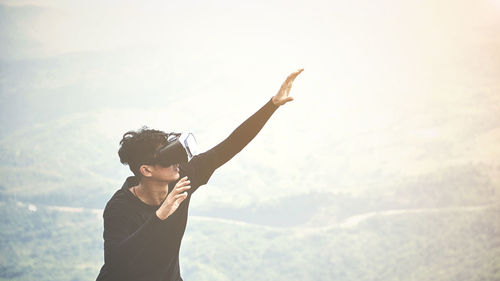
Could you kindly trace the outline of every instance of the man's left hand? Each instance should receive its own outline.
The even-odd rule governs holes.
[[[273,103],[276,105],[280,106],[288,102],[293,100],[293,97],[289,96],[289,93],[291,89],[292,84],[294,80],[304,69],[300,69],[295,72],[291,73],[286,79],[281,86],[280,90],[278,92],[272,99]]]

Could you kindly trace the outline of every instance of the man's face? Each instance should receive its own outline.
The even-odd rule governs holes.
[[[172,182],[178,180],[180,176],[179,171],[179,164],[176,164],[165,167],[161,165],[156,164],[156,165],[151,166],[152,179],[165,182]]]
[[[156,161],[153,161],[154,164],[147,165],[150,167],[151,175],[152,179],[155,180],[165,182],[172,182],[178,180],[180,176],[179,173],[179,164],[174,164],[169,166],[165,166],[158,163],[157,158]],[[165,144],[161,144],[163,145],[158,145],[156,149],[156,155],[158,154],[158,150],[165,146]]]

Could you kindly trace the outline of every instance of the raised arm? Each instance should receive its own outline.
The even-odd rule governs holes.
[[[227,162],[245,147],[260,131],[267,121],[279,106],[283,105],[288,102],[293,100],[293,97],[289,96],[290,89],[294,80],[304,69],[301,69],[288,76],[281,86],[277,94],[270,99],[267,103],[235,129],[225,140],[206,152],[196,156],[191,160],[190,165],[194,173],[198,176],[197,182],[194,187],[190,192],[194,192],[198,186],[206,183],[215,170]],[[191,178],[192,181],[196,179]]]

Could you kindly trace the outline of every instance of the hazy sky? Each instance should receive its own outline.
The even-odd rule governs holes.
[[[500,0],[466,1],[393,1],[255,1],[249,2],[221,1],[3,1],[0,13],[0,57],[5,62],[29,60],[49,64],[43,79],[25,74],[25,81],[33,81],[35,90],[41,88],[46,92],[68,85],[98,94],[115,91],[125,95],[141,92],[151,107],[162,107],[162,99],[172,91],[186,94],[182,102],[171,105],[173,112],[184,112],[179,107],[188,108],[202,116],[189,123],[173,120],[182,126],[205,124],[204,116],[210,114],[212,123],[223,117],[238,121],[275,93],[288,73],[302,67],[306,69],[297,80],[292,91],[297,101],[275,118],[276,126],[289,126],[311,137],[318,147],[328,147],[340,166],[364,149],[375,151],[372,157],[377,160],[356,162],[356,169],[386,163],[382,169],[427,167],[431,170],[447,160],[417,156],[421,153],[431,156],[449,150],[450,143],[463,143],[447,154],[461,161],[496,161],[498,153],[492,145],[500,136],[498,116],[500,100]],[[222,127],[213,126],[215,133],[202,136],[212,144],[239,122],[220,122]],[[38,93],[13,91],[4,87],[1,98],[11,102],[9,95],[21,95],[25,101]],[[224,101],[232,105],[223,112],[214,112],[209,106]],[[12,69],[6,67],[3,71],[3,84],[11,80]],[[387,153],[402,156],[397,160],[382,161]],[[56,69],[61,61],[68,61],[76,63],[61,66],[62,70],[50,71],[52,66]],[[477,148],[477,142],[486,145],[488,154]],[[111,123],[102,123],[107,128],[118,128]],[[342,143],[335,148],[331,143]]]
[[[417,107],[442,106],[450,100],[462,99],[459,95],[471,96],[471,91],[444,91],[439,89],[453,85],[461,87],[492,88],[499,81],[490,79],[499,75],[500,0],[468,1],[394,1],[254,1],[247,3],[228,1],[10,1],[3,1],[0,35],[0,57],[4,59],[51,58],[63,55],[82,54],[92,57],[113,57],[105,63],[111,67],[126,62],[128,76],[106,77],[107,83],[127,87],[126,80],[139,81],[161,91],[166,83],[203,87],[211,85],[206,91],[238,90],[240,95],[251,98],[264,90],[275,92],[287,73],[304,66],[306,70],[296,84],[294,90],[303,105],[309,108],[319,103],[331,106],[329,111],[341,114],[322,116],[332,120],[344,120],[334,125],[342,126],[349,119],[346,129],[359,127],[356,121],[366,128],[368,122],[379,122],[381,118],[395,118],[399,114],[406,114]],[[95,73],[89,73],[91,83],[103,76]],[[75,68],[74,80],[84,80]]]

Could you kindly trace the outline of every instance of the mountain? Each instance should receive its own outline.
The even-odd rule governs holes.
[[[500,248],[500,211],[497,204],[479,208],[459,209],[443,209],[415,212],[407,211],[390,214],[381,213],[347,226],[333,223],[325,227],[272,227],[207,217],[191,216],[181,253],[181,271],[185,279],[206,280],[291,280],[495,280],[499,278],[498,271]],[[31,205],[8,201],[1,204],[2,218],[0,248],[3,254],[1,260],[0,280],[87,280],[95,278],[102,263],[102,226],[98,212],[87,209],[66,209],[40,205]]]

